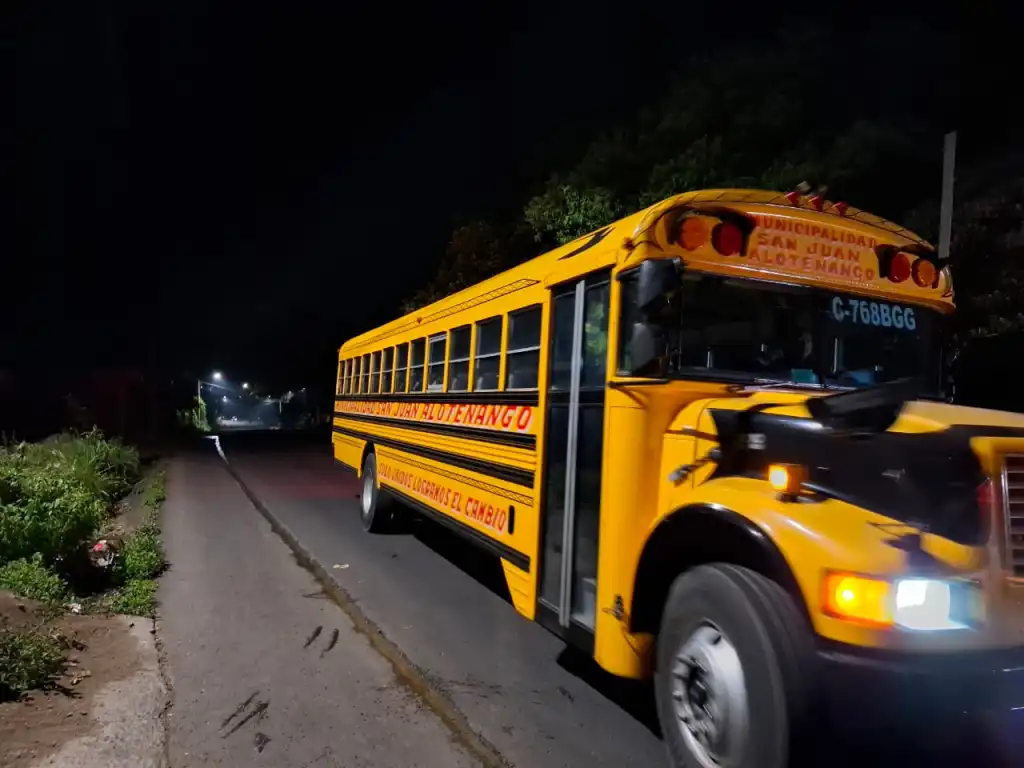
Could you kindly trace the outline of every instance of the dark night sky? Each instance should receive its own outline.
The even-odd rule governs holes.
[[[0,179],[0,221],[5,317],[0,330],[0,360],[19,369],[126,362],[223,369],[234,375],[295,387],[332,367],[332,350],[346,337],[395,314],[398,302],[429,274],[457,217],[518,208],[547,174],[555,149],[630,111],[658,92],[682,45],[714,45],[720,37],[754,39],[787,18],[776,8],[766,20],[753,13],[740,28],[732,3],[716,12],[668,3],[622,5],[602,2],[560,4],[437,2],[429,4],[132,2],[23,2],[0,11],[5,120],[0,132]]]

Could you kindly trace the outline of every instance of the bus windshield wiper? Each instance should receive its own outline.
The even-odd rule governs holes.
[[[789,388],[800,389],[810,389],[819,390],[823,387],[819,384],[763,379],[765,380],[756,380],[752,383],[731,385],[727,388],[729,392],[744,392],[760,390]]]

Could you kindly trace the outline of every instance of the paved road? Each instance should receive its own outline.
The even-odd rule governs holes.
[[[312,449],[274,452],[271,435],[265,441],[222,439],[226,456],[255,493],[327,569],[364,612],[465,715],[471,727],[513,764],[525,767],[583,766],[619,768],[660,766],[664,761],[663,745],[651,729],[653,718],[646,686],[634,692],[621,682],[597,672],[592,663],[566,650],[565,644],[536,624],[521,619],[507,599],[498,563],[476,553],[442,529],[425,521],[409,535],[368,536],[358,520],[355,478],[334,465],[327,444]],[[622,710],[623,701],[637,704],[637,718]],[[617,688],[614,699],[603,694],[607,688]]]
[[[173,569],[162,579],[160,632],[173,699],[167,718],[169,757],[172,768],[209,765],[246,767],[317,768],[368,766],[419,766],[423,768],[467,768],[478,765],[437,716],[399,682],[391,666],[353,626],[343,611],[325,597],[311,575],[296,564],[288,549],[253,506],[212,449],[202,455],[180,458],[170,466],[168,498],[163,511],[164,538]]]
[[[664,766],[663,746],[657,734],[649,687],[611,678],[537,625],[521,619],[509,603],[498,565],[444,530],[425,521],[401,535],[371,536],[364,533],[358,519],[358,487],[354,477],[333,465],[327,434],[311,445],[308,437],[277,434],[225,436],[221,442],[229,462],[253,493],[357,604],[359,608],[464,715],[470,728],[493,746],[505,761],[522,768]],[[932,727],[920,736],[892,733],[893,743],[836,743],[828,762],[833,766],[943,764],[948,758],[976,766],[999,764],[981,756],[959,728]],[[929,754],[922,754],[913,741],[920,741]]]

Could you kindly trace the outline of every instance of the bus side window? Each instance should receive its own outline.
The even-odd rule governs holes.
[[[390,347],[383,349],[382,378],[381,393],[390,393],[392,390],[393,366],[393,348]]]
[[[540,348],[541,308],[539,305],[509,314],[506,368],[506,389],[535,389],[538,385],[538,373]]]
[[[425,339],[418,339],[412,342],[410,380],[409,391],[414,392],[419,392],[423,390],[424,386],[424,368],[425,346]]]
[[[338,371],[336,391],[336,395],[343,395],[344,389],[345,361],[340,361],[338,365]]]
[[[428,376],[427,387],[428,391],[444,391],[444,380],[447,339],[447,332],[430,338],[428,353]]]
[[[471,327],[467,325],[454,329],[451,333],[451,356],[449,366],[449,374],[447,390],[452,392],[467,391],[469,387],[470,335]]]
[[[370,354],[364,354],[361,359],[361,375],[360,390],[362,394],[368,394],[370,391],[369,387],[370,377]]]
[[[375,352],[371,355],[370,378],[370,393],[376,393],[379,391],[380,375],[380,352]]]
[[[495,317],[476,323],[476,343],[474,369],[474,391],[498,390],[499,386],[499,376],[501,345],[502,317]]]
[[[395,392],[405,392],[407,388],[408,350],[408,343],[399,345],[396,349],[396,363],[394,389]]]

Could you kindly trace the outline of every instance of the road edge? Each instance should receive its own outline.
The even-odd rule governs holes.
[[[236,482],[254,507],[267,521],[276,535],[288,546],[299,565],[312,574],[327,594],[351,620],[356,631],[365,636],[372,647],[392,665],[396,678],[427,705],[451,731],[454,738],[487,768],[514,768],[513,764],[501,755],[497,748],[471,726],[466,716],[436,684],[406,656],[399,646],[389,639],[374,621],[370,619],[346,590],[334,580],[328,571],[256,494],[232,465],[221,447],[219,439],[216,435],[213,439],[218,454],[226,470]]]

